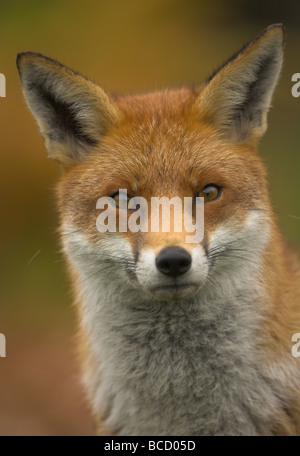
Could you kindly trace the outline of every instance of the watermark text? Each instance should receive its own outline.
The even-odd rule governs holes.
[[[294,75],[293,73],[291,80],[293,81],[291,82],[296,82],[292,87],[291,91],[294,98],[298,98],[300,95],[300,73],[295,73]]]
[[[96,209],[102,210],[96,221],[97,230],[102,233],[107,232],[117,232],[117,214],[118,216],[118,231],[135,233],[140,232],[152,232],[157,233],[161,231],[165,233],[173,231],[179,233],[183,231],[192,235],[186,236],[186,243],[198,243],[202,241],[204,234],[204,199],[200,197],[193,198],[189,197],[180,198],[175,196],[171,199],[166,197],[151,197],[150,208],[146,199],[138,196],[132,198],[128,198],[126,189],[119,189],[119,198],[123,203],[121,208],[117,206],[113,197],[102,197],[97,200]]]
[[[6,97],[6,79],[4,75],[5,74],[0,73],[0,97]]]
[[[4,335],[0,333],[0,358],[5,358],[6,356],[6,339]]]
[[[292,337],[292,342],[296,342],[295,345],[293,345],[291,352],[293,357],[296,358],[300,357],[300,333],[294,333]]]

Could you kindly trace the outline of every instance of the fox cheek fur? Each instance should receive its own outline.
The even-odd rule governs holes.
[[[57,190],[62,242],[73,281],[78,314],[83,377],[92,410],[99,425],[99,434],[140,435],[292,435],[300,434],[299,360],[291,356],[291,336],[300,330],[300,274],[297,259],[280,233],[269,199],[265,168],[256,151],[257,144],[267,127],[267,115],[282,66],[284,37],[283,25],[278,24],[269,27],[231,58],[197,89],[166,90],[137,96],[109,96],[102,88],[57,62],[33,51],[20,53],[17,60],[25,100],[36,119],[49,156],[63,166],[64,172]],[[185,243],[185,233],[169,232],[149,233],[98,233],[96,226],[98,197],[114,195],[119,189],[126,189],[130,195],[142,196],[148,201],[154,196],[194,196],[209,184],[215,184],[220,190],[219,197],[205,203],[205,227],[203,240],[197,244]]]

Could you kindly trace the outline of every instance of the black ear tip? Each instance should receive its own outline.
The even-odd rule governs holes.
[[[26,52],[22,51],[23,52],[19,52],[16,57],[16,64],[19,72],[20,74],[21,65],[21,61],[24,54],[26,54]]]
[[[281,35],[283,41],[285,40],[286,32],[286,28],[283,23],[277,23],[269,26],[265,29],[263,30],[262,34],[273,33],[273,34],[278,33]]]
[[[285,27],[283,23],[276,23],[270,25],[262,30],[249,44],[251,45],[256,43],[260,41],[261,40],[267,40],[267,42],[271,43],[278,48],[280,47],[284,48],[285,41],[286,31]]]
[[[286,29],[283,23],[278,23],[270,25],[270,28],[275,28],[280,29],[283,33],[287,30]]]
[[[273,30],[274,31],[280,31],[284,33],[286,29],[283,23],[276,23],[268,26],[262,30],[262,34],[266,33]]]
[[[29,51],[22,51],[17,54],[16,61],[17,66],[20,76],[23,67],[26,61],[28,64],[32,63],[37,65],[46,67],[49,69],[50,67],[55,68],[59,70],[64,69],[73,75],[78,75],[80,74],[74,71],[62,64],[58,61],[47,56],[39,52]]]
[[[18,53],[16,57],[16,63],[19,73],[21,74],[22,65],[22,61],[27,58],[29,57],[33,57],[37,55],[38,54],[32,51],[22,51]]]

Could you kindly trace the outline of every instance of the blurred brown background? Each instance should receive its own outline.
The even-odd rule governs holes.
[[[287,29],[286,57],[284,69],[269,118],[269,129],[259,148],[269,169],[272,196],[282,226],[292,243],[299,249],[300,218],[299,181],[300,100],[291,96],[291,75],[300,71],[300,1],[214,0],[61,0],[43,1],[33,0],[8,2],[1,0],[0,5],[0,73],[5,74],[7,82],[7,98],[0,98],[1,189],[0,330],[7,338],[7,358],[0,358],[0,435],[92,435],[93,429],[78,379],[74,337],[76,325],[68,284],[56,237],[56,216],[53,195],[53,188],[60,172],[56,164],[47,159],[37,127],[23,100],[15,64],[16,53],[23,50],[38,51],[56,59],[96,81],[110,92],[133,92],[186,84],[198,84],[247,41],[251,39],[264,27],[275,22],[283,22]]]

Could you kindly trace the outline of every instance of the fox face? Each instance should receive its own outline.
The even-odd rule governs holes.
[[[63,237],[67,251],[76,262],[76,252],[81,254],[84,244],[88,251],[83,253],[89,265],[95,263],[97,270],[80,263],[80,270],[98,276],[106,272],[124,281],[150,298],[165,299],[180,299],[193,296],[208,280],[233,261],[238,268],[244,262],[247,267],[265,240],[268,215],[261,216],[268,206],[268,194],[262,164],[249,147],[233,146],[221,140],[213,130],[206,126],[193,129],[185,124],[184,115],[179,116],[180,103],[184,103],[181,110],[193,109],[196,95],[183,91],[181,100],[177,94],[174,109],[174,118],[167,117],[166,111],[152,113],[152,118],[147,115],[144,124],[138,119],[134,122],[132,114],[127,114],[126,132],[122,134],[122,125],[117,125],[113,138],[103,138],[100,151],[86,161],[68,170],[59,188],[59,197],[62,214]],[[98,198],[115,195],[120,198],[119,189],[126,189],[128,197],[143,197],[148,203],[151,217],[151,197],[183,198],[188,197],[194,200],[195,195],[204,195],[204,235],[201,243],[187,243],[187,231],[175,232],[172,224],[168,232],[152,232],[150,222],[147,232],[99,233],[96,224],[98,214],[97,205]],[[155,106],[165,102],[169,111],[172,93],[156,94]],[[142,103],[141,109],[151,103],[152,95],[135,99],[135,104]],[[125,208],[116,208],[118,225],[120,214]],[[182,141],[175,141],[179,131]],[[127,200],[117,204],[128,205]],[[127,212],[128,219],[131,214],[130,208]],[[190,104],[187,108],[186,95]]]
[[[266,116],[281,67],[283,50],[283,27],[278,25],[270,27],[224,65],[197,89],[166,90],[145,95],[109,97],[101,88],[60,64],[39,54],[27,52],[18,55],[18,66],[26,101],[36,118],[50,156],[64,166],[65,172],[58,189],[62,239],[66,252],[77,265],[82,279],[103,274],[138,290],[149,299],[176,300],[194,296],[202,287],[233,268],[249,270],[252,263],[259,260],[259,253],[267,242],[270,229],[269,199],[264,167],[256,152],[257,142],[266,129]],[[195,220],[195,197],[202,197],[204,206],[204,238],[198,243],[186,243],[187,231],[175,232],[173,224],[168,232],[163,232],[160,224],[158,232],[152,232],[150,224],[146,232],[114,232],[98,233],[96,222],[98,214],[97,205],[98,198],[109,197],[114,199],[117,225],[122,211],[127,210],[127,220],[133,212],[128,206],[131,198],[143,197],[149,204],[152,197],[191,198],[193,202],[191,217]],[[127,191],[126,200],[121,201],[120,188]]]

